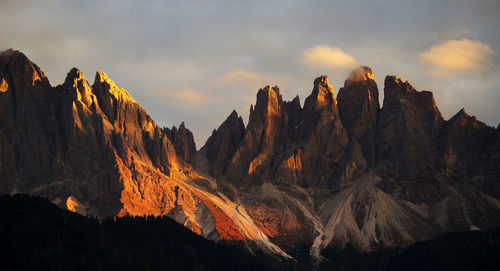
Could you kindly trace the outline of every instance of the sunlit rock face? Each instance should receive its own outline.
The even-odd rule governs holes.
[[[228,175],[235,184],[260,184],[263,180],[268,179],[272,176],[273,157],[278,153],[283,152],[288,142],[288,135],[287,130],[288,120],[281,95],[278,87],[267,86],[258,91],[256,105],[251,107],[250,111],[249,122],[244,136],[233,156],[230,163],[227,168]]]
[[[117,86],[104,72],[97,71],[93,85],[89,84],[81,71],[75,68],[70,71],[62,85],[51,87],[43,72],[20,52],[10,50],[0,54],[0,82],[2,82],[0,132],[0,193],[30,193],[45,197],[62,207],[78,213],[99,217],[157,215],[168,215],[200,235],[213,240],[244,240],[269,253],[289,257],[283,250],[273,244],[246,213],[243,207],[229,200],[217,192],[217,183],[197,173],[190,164],[196,152],[192,134],[183,124],[177,129],[161,129],[127,91]]]
[[[370,68],[360,67],[353,71],[340,90],[337,101],[327,75],[314,80],[311,93],[301,107],[299,96],[291,101],[283,101],[279,88],[267,86],[258,91],[256,105],[251,107],[248,126],[234,110],[197,152],[192,134],[183,122],[178,128],[160,128],[126,90],[117,86],[104,72],[97,71],[92,86],[80,70],[71,68],[63,84],[53,87],[40,69],[19,51],[10,50],[0,53],[0,194],[28,193],[42,196],[67,209],[81,214],[100,217],[151,215],[167,215],[208,239],[242,241],[251,249],[257,248],[271,254],[287,258],[296,247],[306,245],[315,259],[321,260],[321,250],[328,246],[343,246],[349,243],[362,250],[402,245],[430,238],[446,232],[488,228],[500,225],[500,129],[489,127],[462,111],[447,121],[442,118],[430,92],[416,90],[410,83],[390,75],[385,79],[383,108],[379,106],[377,84]]]

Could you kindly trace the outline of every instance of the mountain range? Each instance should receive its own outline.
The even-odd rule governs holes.
[[[326,75],[314,79],[311,93],[302,105],[298,96],[291,101],[284,101],[277,86],[267,86],[258,90],[256,104],[251,106],[247,126],[234,110],[197,151],[193,136],[184,123],[170,128],[160,127],[125,89],[118,87],[103,71],[98,71],[91,86],[80,70],[74,68],[69,71],[63,84],[52,86],[42,70],[21,52],[10,49],[0,53],[0,194],[26,193],[44,197],[60,207],[83,215],[101,218],[131,216],[166,215],[207,239],[240,242],[251,251],[259,250],[293,261],[292,250],[298,246],[308,246],[311,257],[321,262],[323,249],[348,245],[360,250],[369,251],[387,247],[405,246],[450,232],[488,229],[500,226],[500,127],[490,127],[462,110],[446,121],[442,116],[430,91],[418,91],[408,82],[396,76],[387,76],[384,81],[384,101],[380,106],[377,82],[371,69],[363,66],[353,70],[336,97]]]

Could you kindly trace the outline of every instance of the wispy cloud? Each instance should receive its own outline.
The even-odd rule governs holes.
[[[174,100],[175,104],[181,107],[185,107],[190,108],[193,106],[200,106],[209,104],[214,102],[213,98],[199,91],[189,88],[185,88],[187,89],[183,89],[175,91],[171,91],[167,92],[168,97]]]
[[[307,49],[302,53],[301,58],[301,62],[307,66],[311,68],[322,68],[326,69],[347,68],[352,68],[358,65],[357,60],[352,56],[345,52],[339,47],[332,47],[324,45],[320,45]]]
[[[429,71],[430,75],[434,77],[446,79],[465,72],[485,72],[493,67],[492,57],[495,53],[490,46],[477,40],[463,39],[458,40],[448,40],[432,46],[427,50],[419,55],[418,59],[420,63],[432,67]]]

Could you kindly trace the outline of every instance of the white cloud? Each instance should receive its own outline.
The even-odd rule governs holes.
[[[326,68],[330,69],[343,68],[352,68],[358,65],[357,60],[352,56],[345,52],[339,47],[332,47],[324,45],[316,46],[305,50],[304,51],[301,56],[301,62],[311,68]]]
[[[450,78],[458,74],[465,72],[482,72],[491,69],[493,65],[492,58],[491,58],[495,53],[492,48],[488,45],[476,40],[464,39],[457,40],[449,40],[432,46],[426,51],[420,54],[418,58],[419,62],[432,67],[429,71],[430,75],[439,78]]]

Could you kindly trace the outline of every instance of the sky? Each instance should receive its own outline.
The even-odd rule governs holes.
[[[285,101],[299,95],[302,103],[311,92],[313,79],[323,74],[327,74],[336,94],[353,68],[360,65],[370,66],[376,75],[382,104],[385,75],[396,75],[409,82],[419,90],[428,90],[434,93],[437,104],[446,120],[462,108],[490,126],[498,126],[500,118],[500,0],[464,0],[304,1],[291,1],[125,0],[46,0],[42,1],[0,0],[0,50],[11,48],[22,51],[44,71],[53,86],[61,84],[72,66],[81,69],[89,83],[93,83],[96,71],[101,70],[133,96],[160,126],[178,126],[183,121],[194,134],[197,147],[201,147],[213,130],[217,128],[235,108],[247,123],[250,105],[255,103],[257,90],[267,85],[278,85]]]

